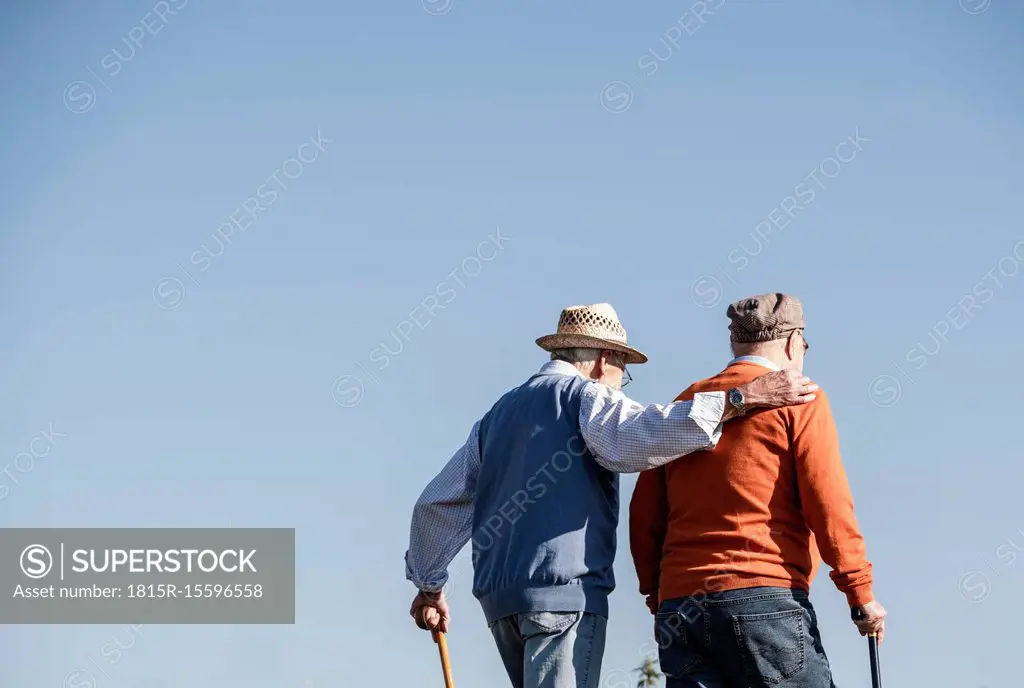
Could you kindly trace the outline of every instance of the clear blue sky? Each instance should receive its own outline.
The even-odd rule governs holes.
[[[51,426],[64,436],[26,474],[12,467],[0,513],[3,526],[291,526],[298,529],[297,623],[290,627],[145,627],[115,665],[100,654],[106,644],[133,642],[124,626],[8,627],[0,632],[1,684],[11,688],[58,688],[70,670],[92,666],[97,688],[311,688],[372,685],[375,666],[392,674],[375,685],[441,685],[435,646],[410,623],[402,558],[412,502],[491,403],[545,360],[532,341],[553,329],[562,306],[608,300],[619,310],[634,344],[652,356],[629,390],[638,400],[666,402],[695,379],[717,372],[728,358],[725,305],[735,298],[777,289],[802,297],[808,317],[809,373],[831,394],[861,523],[891,622],[883,656],[887,684],[942,687],[1018,685],[1024,563],[1007,542],[1024,547],[1017,366],[1024,284],[1013,248],[1023,238],[1022,6],[1007,0],[833,2],[728,0],[701,25],[684,3],[470,3],[189,0],[159,2],[118,2],[20,4],[3,18],[0,201],[2,318],[0,447],[6,464]],[[459,686],[503,686],[502,668],[469,585],[469,561],[453,566],[453,662]],[[652,628],[622,541],[602,688],[621,688]],[[824,571],[813,589],[828,653],[841,686],[868,685],[866,649]],[[287,187],[252,222],[242,206],[296,153],[315,161],[276,174]],[[234,214],[243,226],[220,256],[211,235]],[[865,142],[838,167],[826,160],[857,131]],[[757,246],[755,228],[770,217],[780,222]],[[427,318],[419,305],[431,294],[445,307]],[[500,253],[483,243],[499,226],[506,239]],[[805,194],[788,225],[784,199]],[[324,150],[298,147],[320,131]]]

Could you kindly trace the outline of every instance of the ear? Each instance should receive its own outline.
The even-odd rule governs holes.
[[[786,342],[785,351],[786,356],[790,360],[794,360],[794,348],[795,344],[794,340],[795,330],[788,335]]]

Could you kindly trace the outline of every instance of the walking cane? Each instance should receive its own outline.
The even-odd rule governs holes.
[[[438,630],[432,630],[432,635],[433,641],[438,645],[440,660],[443,672],[445,684],[445,688],[455,688],[454,681],[452,675],[445,634]],[[424,608],[423,612],[424,624],[425,622],[425,613],[426,609]]]
[[[868,638],[869,655],[872,678],[872,684],[873,688],[881,688],[881,673],[879,659],[877,638],[874,633],[869,633]],[[858,607],[851,610],[851,614],[854,621],[858,621],[864,618],[862,608]]]

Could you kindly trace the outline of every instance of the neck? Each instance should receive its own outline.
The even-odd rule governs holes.
[[[735,357],[748,356],[757,356],[768,360],[780,370],[795,369],[796,367],[795,362],[787,357],[784,352],[780,351],[775,347],[737,347],[733,349]]]
[[[551,359],[554,361],[571,366],[577,370],[582,377],[592,380],[596,380],[599,378],[594,374],[595,368],[593,361],[573,362],[567,361],[563,359]]]

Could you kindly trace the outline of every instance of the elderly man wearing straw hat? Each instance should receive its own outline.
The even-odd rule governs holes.
[[[551,354],[551,360],[522,384],[503,395],[472,428],[466,442],[424,490],[413,510],[406,574],[419,590],[410,610],[419,627],[447,632],[450,616],[443,592],[449,564],[466,543],[472,539],[473,594],[479,600],[507,672],[515,688],[595,688],[599,683],[613,573],[619,505],[618,474],[657,468],[679,457],[716,446],[723,423],[749,409],[808,403],[818,388],[796,371],[778,371],[753,379],[733,390],[731,404],[724,392],[699,393],[690,400],[645,407],[619,391],[630,380],[626,365],[646,363],[648,357],[628,344],[625,330],[609,303],[570,307],[561,312],[557,333],[539,338],[536,343]]]

